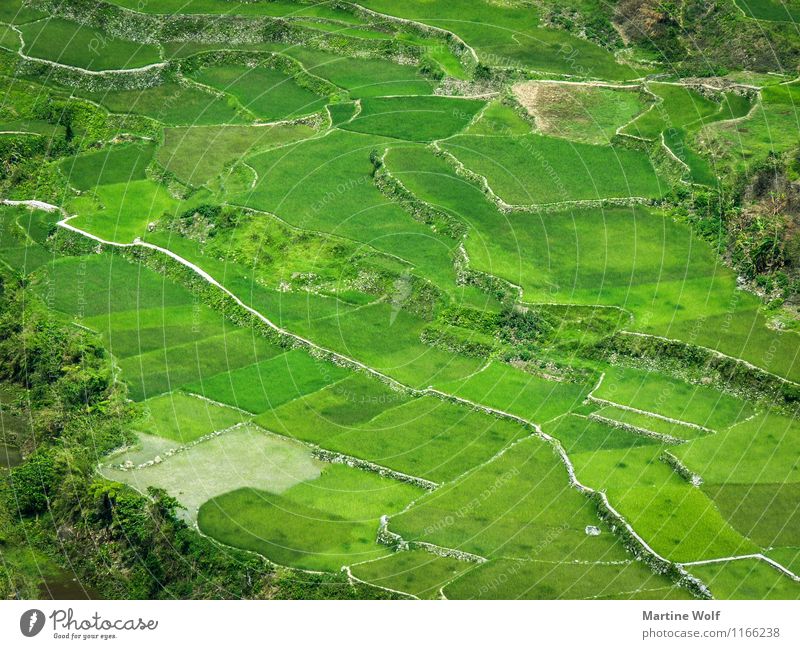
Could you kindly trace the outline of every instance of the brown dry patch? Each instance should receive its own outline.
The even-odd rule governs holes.
[[[535,81],[529,81],[513,85],[513,91],[518,101],[534,119],[537,131],[543,134],[563,137],[567,135],[564,126],[569,123],[569,132],[579,131],[585,127],[583,140],[596,141],[598,137],[591,137],[598,128],[585,108],[593,103],[598,88],[589,84],[584,85],[572,84],[546,83]]]

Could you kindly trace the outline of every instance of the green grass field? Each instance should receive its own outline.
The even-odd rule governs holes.
[[[200,508],[198,522],[201,530],[229,545],[258,552],[279,564],[315,570],[336,571],[343,565],[376,559],[390,553],[389,547],[375,543],[380,516],[399,511],[421,494],[417,488],[342,465],[325,465],[318,478],[304,481],[278,494],[252,489],[242,489],[213,498]]]
[[[29,7],[23,4],[23,0],[7,0],[0,9],[0,22],[12,24],[21,24],[45,17],[45,13]]]
[[[213,126],[203,127],[199,126],[167,128],[164,132],[164,143],[158,150],[157,159],[162,166],[188,184],[197,186],[206,184],[224,171],[227,165],[239,160],[254,151],[281,146],[314,135],[313,129],[303,125],[253,126],[230,125],[219,127]]]
[[[747,403],[724,394],[710,387],[690,384],[650,372],[628,368],[613,367],[608,369],[604,379],[594,393],[596,397],[626,406],[637,407],[638,409],[717,430],[721,430],[752,415],[754,410]]]
[[[588,392],[588,387],[570,383],[561,383],[540,378],[505,364],[491,363],[486,368],[464,380],[436,384],[441,389],[457,396],[507,412],[541,424],[567,412],[581,403]]]
[[[731,527],[719,512],[714,503],[697,488],[692,486],[658,458],[661,451],[658,446],[643,446],[638,448],[617,449],[575,454],[573,459],[577,476],[582,483],[597,490],[605,490],[611,503],[655,550],[670,560],[686,562],[731,556],[756,552],[756,546]],[[672,447],[671,451],[676,454],[682,447]]]
[[[19,28],[22,33],[25,45],[22,51],[29,56],[89,70],[125,69],[141,67],[160,62],[160,54],[157,46],[137,43],[116,38],[90,27],[58,18],[49,18],[44,20],[23,25]]]
[[[136,424],[136,428],[142,432],[186,444],[212,433],[222,431],[246,420],[242,413],[180,393],[172,393],[161,397],[157,397],[144,402],[145,416],[142,421]]]
[[[588,77],[602,77],[614,79],[636,78],[637,73],[630,68],[616,63],[610,54],[595,45],[559,31],[539,27],[539,11],[533,7],[514,5],[497,5],[485,0],[474,2],[463,0],[433,5],[425,0],[404,0],[400,3],[389,0],[369,0],[363,5],[382,12],[420,21],[456,33],[477,51],[479,59],[490,65]]]
[[[396,552],[384,558],[351,566],[351,572],[357,578],[379,586],[411,595],[423,599],[437,599],[441,589],[454,579],[475,568],[475,564],[439,556],[420,549],[406,552]]]
[[[170,14],[174,13],[197,14],[219,14],[267,16],[300,18],[301,17],[311,17],[333,19],[347,22],[358,23],[358,17],[353,13],[337,9],[325,3],[302,5],[291,0],[272,0],[262,6],[254,6],[252,2],[237,0],[160,0],[158,5],[141,5],[139,0],[112,0],[112,4],[147,13],[163,13]]]
[[[569,414],[557,419],[543,427],[544,431],[560,441],[567,454],[613,449],[626,449],[635,447],[655,444],[657,440],[619,428],[576,414]]]
[[[312,392],[345,377],[348,371],[327,362],[315,359],[303,350],[292,350],[259,363],[206,378],[199,382],[187,384],[186,389],[202,395],[210,399],[231,405],[253,413],[259,413],[274,408],[290,400]]]
[[[695,566],[691,566],[691,572],[706,583],[714,596],[723,599],[774,599],[787,600],[800,598],[800,586],[788,577],[782,574],[766,563],[757,559],[745,559],[733,561]]]
[[[213,94],[200,86],[167,82],[154,87],[138,90],[79,91],[79,94],[99,103],[115,113],[132,113],[158,120],[170,126],[191,126],[225,124],[240,124],[250,122],[251,118],[240,110],[229,98]]]
[[[326,80],[348,91],[351,97],[360,98],[405,95],[431,95],[433,90],[433,84],[419,73],[413,66],[399,64],[384,60],[347,57],[326,52],[293,46],[289,47],[285,46],[277,50],[299,61],[309,72]]]
[[[748,16],[758,20],[796,22],[800,19],[800,7],[795,6],[795,3],[778,0],[734,0],[737,6]]]
[[[60,166],[61,171],[72,186],[79,190],[94,190],[98,185],[127,184],[146,179],[145,171],[153,156],[155,150],[153,146],[128,145],[123,147],[80,155],[63,161]]]
[[[449,481],[487,460],[513,442],[529,433],[520,426],[456,406],[431,397],[424,397],[409,402],[393,404],[367,421],[350,426],[339,426],[326,422],[323,415],[317,414],[298,422],[296,418],[284,422],[282,409],[271,411],[256,419],[259,424],[270,430],[283,429],[286,433],[335,451],[354,456],[411,475],[437,482]],[[290,404],[290,417],[295,409]],[[357,392],[352,398],[359,399]]]
[[[719,484],[734,483],[747,483],[752,484],[773,483],[777,484],[798,482],[800,471],[797,450],[798,442],[798,425],[795,419],[770,413],[759,414],[714,436],[694,440],[686,445],[675,449],[676,454],[693,470],[703,476],[707,482]]]
[[[705,490],[734,528],[764,548],[791,544],[795,542],[800,532],[800,510],[798,506],[800,491],[800,485],[796,483],[760,484],[739,484],[726,483],[707,486]]]
[[[541,135],[531,135],[518,138],[498,137],[489,138],[464,135],[452,138],[443,143],[443,148],[472,170],[485,177],[495,193],[508,203],[521,205],[610,198],[647,197],[655,198],[665,193],[666,185],[658,177],[650,161],[644,153],[618,147],[589,145]]]
[[[483,564],[445,587],[444,591],[448,599],[602,599],[606,598],[623,599],[691,599],[689,593],[676,587],[665,577],[655,575],[639,562],[634,561],[616,564],[522,561],[500,559]]]
[[[601,524],[591,501],[568,484],[566,469],[549,444],[534,438],[518,444],[501,456],[421,499],[408,510],[390,520],[389,529],[410,541],[423,541],[480,555],[489,558],[521,558],[560,562],[581,561],[613,561],[627,559],[626,552],[615,536]],[[586,526],[601,526],[602,532],[599,536],[588,536],[585,530]]]
[[[275,120],[296,117],[318,111],[327,103],[324,98],[298,85],[292,78],[281,71],[264,67],[250,67],[238,65],[227,65],[215,67],[204,67],[191,77],[197,81],[233,96],[245,109],[259,118],[267,120]]]
[[[394,97],[365,99],[361,103],[361,111],[354,120],[343,126],[347,130],[413,141],[429,141],[449,137],[463,130],[484,104],[476,100],[464,100],[441,97]]]

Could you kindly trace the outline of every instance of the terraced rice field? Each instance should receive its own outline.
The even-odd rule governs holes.
[[[0,264],[4,285],[18,285],[58,323],[85,334],[107,351],[114,384],[128,400],[132,445],[104,457],[96,478],[145,493],[161,488],[181,504],[180,518],[224,546],[250,551],[295,575],[321,570],[404,597],[430,599],[582,599],[797,598],[800,593],[800,344],[795,303],[764,284],[793,285],[791,228],[769,239],[759,254],[761,284],[743,279],[738,262],[761,231],[749,221],[734,232],[743,246],[726,255],[727,233],[747,209],[733,206],[718,219],[709,205],[759,196],[791,220],[794,207],[767,173],[759,184],[747,175],[784,162],[789,183],[797,178],[798,86],[744,70],[704,82],[678,72],[561,29],[546,7],[484,1],[366,0],[364,11],[344,3],[113,0],[104,10],[135,21],[127,32],[91,16],[80,23],[64,7],[48,14],[14,0],[0,8],[0,69],[9,89],[0,104]],[[746,16],[776,23],[795,15],[779,2],[735,0]],[[779,266],[768,253],[785,242]],[[16,167],[30,157],[37,169]]]

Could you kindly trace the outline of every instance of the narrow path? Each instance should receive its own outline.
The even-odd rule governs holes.
[[[678,564],[685,567],[721,563],[739,560],[755,559],[763,561],[778,571],[792,579],[793,581],[800,582],[800,577],[792,571],[781,564],[761,553],[756,553],[752,554],[716,558]]]

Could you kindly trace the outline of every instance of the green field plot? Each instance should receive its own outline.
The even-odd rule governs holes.
[[[492,361],[486,368],[463,380],[436,384],[440,389],[466,399],[492,407],[524,418],[535,423],[543,423],[567,412],[580,404],[588,393],[589,388],[578,384],[557,382],[540,378],[508,365]]]
[[[361,374],[355,374],[315,392],[293,400],[258,416],[257,423],[270,431],[325,445],[328,439],[366,423],[386,410],[408,402],[412,398],[400,392],[392,390],[381,381]]]
[[[85,318],[84,324],[103,335],[108,349],[118,358],[124,358],[175,346],[214,336],[222,336],[232,333],[232,327],[226,323],[223,316],[209,308],[194,304],[190,307],[186,304],[176,306],[143,308],[138,310],[112,311]],[[247,342],[251,348],[256,344],[256,333]]]
[[[266,342],[264,338],[254,338],[251,332],[243,330],[235,330],[224,335],[201,338],[178,346],[161,348],[136,356],[130,356],[119,361],[132,398],[138,400],[165,393],[189,383],[191,390],[202,393],[198,388],[208,380],[211,385],[210,390],[214,392],[215,381],[222,381],[216,376],[222,374],[226,378],[229,371],[245,371],[248,366],[273,358],[283,352],[279,348]],[[230,395],[225,399],[219,399],[233,405],[237,405]]]
[[[483,364],[482,359],[468,357],[428,346],[420,341],[420,336],[427,323],[423,318],[403,310],[399,310],[384,302],[355,309],[327,318],[319,318],[310,322],[303,322],[301,318],[294,317],[286,323],[294,330],[324,346],[354,357],[374,368],[412,386],[422,388],[463,378],[477,371]],[[391,337],[392,346],[384,344],[387,336]]]
[[[196,383],[188,384],[187,389],[211,399],[234,406],[253,413],[258,413],[277,407],[286,402],[322,388],[346,376],[348,371],[328,362],[316,359],[303,350],[293,350],[257,364],[208,378]]]
[[[604,406],[595,413],[599,416],[629,426],[661,435],[665,435],[680,440],[689,440],[707,434],[707,432],[693,427],[644,414],[638,412],[610,406]]]
[[[520,426],[430,397],[409,400],[401,394],[390,391],[375,380],[356,375],[323,390],[264,413],[255,422],[269,430],[317,444],[327,449],[364,459],[392,469],[437,482],[452,479],[487,460],[512,442],[531,433]]]
[[[149,224],[171,214],[176,213],[182,206],[178,200],[174,199],[166,187],[151,180],[147,179],[94,187],[94,193],[71,199],[68,204],[70,212],[78,215],[71,224],[105,240],[120,243],[130,243],[143,236],[147,232]]]
[[[614,79],[636,78],[640,75],[630,68],[617,63],[611,53],[593,44],[559,30],[539,27],[539,12],[535,7],[511,4],[498,5],[487,0],[462,0],[434,4],[424,0],[405,0],[401,3],[390,0],[367,0],[363,6],[385,13],[415,20],[454,32],[475,49],[480,60],[489,65],[512,68],[520,68],[586,77],[600,77]]]
[[[767,556],[793,572],[793,573],[800,576],[800,546],[795,547],[773,548],[766,553]]]
[[[486,461],[515,441],[532,433],[517,424],[505,421],[430,397],[426,397],[390,408],[369,421],[351,429],[332,435],[330,429],[323,428],[304,432],[304,439],[318,443],[326,448],[371,461],[407,474],[438,482],[451,480]]]
[[[651,140],[656,140],[665,129],[670,129],[686,127],[698,122],[702,125],[703,120],[712,118],[721,110],[721,106],[710,99],[681,85],[673,84],[648,84],[647,88],[660,99],[649,109],[623,129],[623,133]]]
[[[733,0],[736,4],[747,16],[758,20],[796,22],[800,21],[800,4],[792,0]]]
[[[532,130],[532,124],[521,117],[516,108],[506,102],[499,100],[495,100],[487,105],[465,131],[466,134],[473,135],[496,136],[519,136],[529,134]]]
[[[475,564],[441,556],[422,550],[414,550],[402,552],[396,552],[384,558],[351,566],[351,572],[356,578],[381,587],[402,592],[423,599],[435,599],[440,597],[440,589],[448,583],[463,574],[475,568]]]
[[[331,122],[331,127],[335,127],[340,126],[355,117],[359,110],[359,105],[355,101],[351,101],[327,105],[326,108],[329,114]]]
[[[355,23],[362,22],[356,14],[335,7],[325,2],[304,4],[291,0],[270,0],[270,2],[254,2],[247,0],[161,0],[154,4],[148,3],[142,4],[140,0],[111,0],[111,4],[146,13],[163,14],[183,13],[188,14],[197,14],[288,17],[287,18],[311,17],[326,18]]]
[[[800,426],[795,419],[765,412],[715,435],[698,439],[673,450],[693,471],[702,475],[707,483],[720,484],[732,483],[773,484],[800,482],[800,434]]]
[[[703,581],[709,588],[714,597],[721,599],[800,599],[800,584],[763,561],[756,559],[741,559],[732,561],[692,566],[687,567],[691,573]]]
[[[678,420],[692,423],[716,430],[725,428],[752,415],[754,410],[745,402],[725,394],[711,387],[691,384],[652,372],[616,366],[608,369],[603,380],[592,395],[612,402],[669,417]]]
[[[712,276],[717,272],[711,249],[696,244],[690,231],[657,213],[639,208],[630,209],[574,210],[569,213],[504,215],[486,199],[480,190],[456,175],[443,160],[418,147],[393,147],[386,158],[386,165],[412,191],[422,199],[456,214],[465,220],[471,228],[467,249],[473,267],[496,275],[522,286],[527,302],[554,302],[611,305],[653,311],[653,295],[661,296],[658,307],[671,315],[676,306],[674,300],[686,301],[686,277]],[[506,138],[481,138],[487,143]],[[701,295],[705,306],[708,301],[706,289]],[[570,143],[551,137],[569,147]],[[663,252],[667,248],[671,251],[669,257]],[[609,147],[595,147],[607,151]]]
[[[178,500],[186,509],[183,517],[196,521],[198,508],[206,501],[238,489],[249,488],[261,490],[260,493],[280,494],[305,481],[317,479],[324,466],[312,457],[308,449],[295,442],[269,435],[256,427],[243,426],[201,442],[169,457],[165,455],[153,465],[126,471],[116,468],[106,467],[102,469],[103,475],[109,479],[127,483],[143,492],[150,486],[162,488]],[[120,458],[112,458],[112,463],[119,463]],[[176,447],[175,441],[169,446]]]
[[[0,22],[15,24],[19,24],[43,18],[47,15],[36,9],[27,6],[24,0],[5,0],[0,8]]]
[[[129,145],[121,147],[103,150],[81,155],[64,160],[60,165],[61,172],[72,186],[79,190],[93,190],[99,185],[105,185],[127,183],[146,179],[145,171],[153,156],[156,148],[152,145]]]
[[[727,0],[702,13],[700,3],[488,0],[104,0],[0,0],[0,307],[0,474],[10,468],[10,491],[0,484],[0,554],[27,538],[45,549],[59,547],[79,579],[99,584],[98,596],[445,599],[685,599],[702,596],[681,571],[706,583],[715,598],[798,598],[800,567],[800,358],[798,224],[800,212],[800,82],[791,73],[800,67],[800,0]],[[0,564],[0,597],[26,597],[39,578]],[[74,528],[81,539],[102,539],[108,551],[90,555],[60,533]]]
[[[389,529],[410,541],[424,541],[477,554],[489,558],[517,558],[562,561],[613,561],[626,559],[627,555],[621,544],[599,521],[592,501],[569,485],[566,469],[549,444],[535,438],[517,444],[502,455],[456,481],[444,486],[415,503],[409,510],[391,519]],[[601,530],[601,535],[591,536],[586,533],[586,526],[598,526]]]
[[[609,144],[619,128],[626,124],[647,107],[637,85],[626,88],[582,85],[565,83],[548,83],[532,81],[514,85],[514,95],[534,120],[537,132],[547,135],[562,137],[575,141],[601,145]]]
[[[159,163],[183,181],[192,185],[203,185],[223,172],[227,165],[254,151],[280,146],[313,135],[314,131],[309,126],[297,125],[258,126],[184,127],[167,128],[164,132],[164,143],[159,149],[157,157]]]
[[[47,136],[52,139],[65,135],[66,129],[59,125],[55,125],[42,120],[32,119],[19,119],[17,120],[0,120],[0,134],[8,134],[27,133]]]
[[[386,31],[379,31],[358,26],[344,25],[338,22],[318,20],[294,20],[293,24],[328,33],[357,38],[373,40],[391,40],[394,35]]]
[[[475,115],[484,105],[483,101],[435,97],[400,97],[364,99],[361,103],[361,111],[356,118],[342,127],[348,130],[414,141],[430,141],[454,135],[465,128]]]
[[[611,503],[656,552],[673,561],[695,561],[755,552],[758,548],[730,526],[710,499],[678,474],[665,462],[660,459],[661,449],[657,446],[644,446],[633,448],[571,454],[578,480],[593,489],[606,491]],[[671,447],[672,453],[682,447]]]
[[[744,535],[763,547],[787,546],[797,542],[800,537],[800,483],[768,484],[742,484],[726,483],[717,485],[707,485],[704,489],[733,527]]]
[[[79,94],[99,103],[115,113],[132,113],[152,118],[172,126],[193,126],[251,122],[252,118],[230,102],[228,97],[213,93],[195,84],[167,82],[160,85],[144,89],[93,91],[78,91]]]
[[[656,440],[582,416],[571,414],[559,418],[543,427],[544,431],[560,441],[566,452],[570,455],[577,453],[619,448],[621,449],[654,444]]]
[[[52,260],[53,254],[40,245],[46,236],[55,220],[55,215],[20,207],[0,206],[0,263],[4,264],[17,274],[24,276],[35,271]]]
[[[136,68],[159,62],[161,57],[156,45],[137,43],[120,39],[90,27],[58,18],[49,18],[36,22],[20,26],[25,45],[22,51],[29,56],[48,60],[63,64],[91,70],[124,69]]]
[[[664,576],[653,574],[644,563],[636,561],[613,563],[583,563],[526,561],[499,559],[483,564],[446,586],[444,592],[448,599],[586,599],[603,598],[626,599],[641,596],[648,599],[653,598],[690,599],[689,593],[678,588]]]
[[[726,314],[722,309],[712,315],[698,314],[696,318],[678,319],[668,325],[662,324],[643,328],[649,332],[685,340],[691,340],[696,344],[718,350],[732,357],[742,359],[773,373],[796,382],[800,381],[800,335],[794,331],[777,331],[770,326],[763,313],[756,309],[756,297],[741,293],[730,296],[731,304],[738,307]],[[727,287],[718,293],[709,293],[708,297],[716,302],[727,294]],[[728,283],[727,278],[722,276],[724,284]],[[693,299],[692,307],[697,308]],[[719,307],[715,306],[713,311],[717,311]]]
[[[695,183],[709,186],[713,186],[717,183],[718,179],[709,161],[700,155],[688,145],[688,136],[686,131],[682,129],[672,129],[665,132],[663,137],[664,143],[676,157],[688,167],[689,178]]]
[[[173,393],[145,401],[143,405],[145,414],[144,418],[135,424],[135,428],[139,431],[169,439],[185,445],[211,433],[222,431],[247,419],[241,412],[180,393]]]
[[[110,254],[85,257],[59,258],[47,266],[36,283],[36,289],[48,302],[52,308],[79,319],[121,311],[128,311],[133,304],[143,309],[157,307],[183,306],[188,308],[193,302],[193,297],[187,290],[163,279],[160,275],[151,270]]]
[[[323,108],[326,102],[324,98],[299,85],[288,75],[278,70],[259,66],[228,65],[216,67],[203,67],[192,76],[196,81],[217,89],[235,97],[245,109],[261,119],[283,119],[313,113]]]
[[[359,98],[404,95],[429,95],[433,93],[434,84],[419,73],[415,67],[378,59],[353,58],[315,50],[293,46],[279,50],[303,64],[307,71],[328,81],[348,91],[353,98]]]
[[[325,465],[319,478],[304,481],[278,494],[252,489],[243,489],[214,498],[200,508],[198,523],[203,532],[228,545],[257,552],[279,564],[308,569],[337,571],[341,566],[379,558],[392,552],[387,546],[375,543],[380,517],[400,511],[422,493],[411,485],[383,478],[375,474],[340,465]]]
[[[646,153],[619,147],[589,145],[541,135],[532,135],[516,138],[501,137],[491,138],[463,135],[443,141],[443,148],[452,154],[469,169],[485,177],[493,191],[501,198],[511,204],[533,204],[609,198],[658,197],[666,191],[666,186],[659,179]]]
[[[15,52],[19,49],[22,43],[19,33],[7,25],[0,24],[0,48],[6,49]]]

